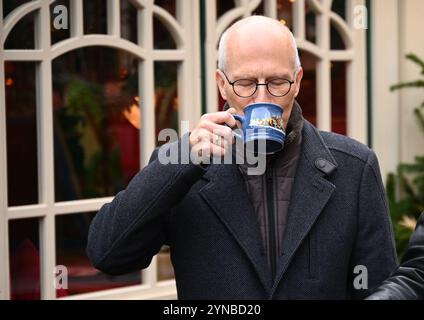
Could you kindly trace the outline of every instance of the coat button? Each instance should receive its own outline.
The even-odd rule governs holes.
[[[318,158],[315,162],[315,167],[326,175],[330,175],[336,168],[336,166],[332,163],[327,160],[322,158]]]
[[[320,159],[320,158],[316,160],[315,164],[318,169],[324,169],[326,166],[326,161],[324,159]]]

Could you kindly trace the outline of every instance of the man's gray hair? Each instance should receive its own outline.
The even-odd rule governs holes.
[[[221,36],[219,43],[218,52],[218,67],[219,69],[224,71],[226,70],[227,46],[228,28]],[[301,66],[301,64],[299,54],[297,46],[296,41],[293,34],[287,26],[283,25],[281,26],[287,30],[285,31],[288,31],[289,38],[292,43],[292,47],[294,48],[295,66],[294,65],[295,75]]]

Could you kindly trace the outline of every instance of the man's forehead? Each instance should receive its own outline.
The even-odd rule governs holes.
[[[280,46],[272,45],[265,47],[256,46],[252,42],[252,44],[241,46],[229,46],[227,53],[227,69],[231,69],[246,75],[251,74],[257,75],[259,69],[263,73],[270,73],[274,72],[281,73],[288,73],[293,69],[294,63],[294,59],[293,50],[286,46]]]
[[[259,32],[245,33],[240,33],[236,32],[229,37],[227,41],[227,56],[233,56],[237,59],[247,57],[251,55],[256,56],[269,56],[277,52],[284,56],[291,56],[294,50],[292,42],[289,36],[280,32],[273,32],[263,33]]]
[[[231,76],[238,79],[242,78],[249,79],[257,79],[262,78],[266,79],[275,78],[291,78],[293,75],[293,71],[289,70],[285,68],[265,70],[245,70],[241,69],[233,69],[229,72],[231,72]]]
[[[235,31],[230,33],[228,41],[230,42],[239,42],[247,44],[253,44],[257,43],[262,42],[262,44],[269,42],[274,42],[276,41],[282,44],[288,41],[290,41],[288,35],[280,29],[272,28],[271,29],[267,28],[254,28],[253,26],[249,26],[249,28],[241,28]]]

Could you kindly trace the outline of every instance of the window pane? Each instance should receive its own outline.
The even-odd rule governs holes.
[[[138,60],[126,52],[104,47],[88,47],[67,53],[53,61],[53,104],[54,112],[55,200],[60,201],[111,196],[124,189],[133,176],[139,171],[139,136],[140,110],[137,104],[138,80]]]
[[[30,2],[30,0],[6,0],[8,1],[3,1],[3,17],[5,17],[11,12],[18,7],[23,4]]]
[[[277,17],[279,20],[283,20],[285,21],[285,25],[291,29],[293,25],[293,23],[292,16],[293,18],[292,9],[292,1],[288,0],[278,0],[277,3]]]
[[[302,108],[303,115],[307,120],[316,125],[316,61],[317,63],[316,57],[309,53],[304,51],[299,51],[301,61],[303,70],[303,78],[301,84],[301,86],[297,100]]]
[[[331,74],[331,78],[332,106],[332,131],[341,134],[346,135],[347,131],[346,118],[346,62],[332,62]]]
[[[235,8],[234,0],[217,0],[216,2],[217,14],[217,18],[221,17],[223,15],[228,11],[234,8]]]
[[[107,2],[104,0],[83,0],[84,24],[84,34],[107,34]]]
[[[35,15],[38,14],[38,10],[30,12],[26,15],[19,21],[17,23],[13,28],[9,34],[5,42],[4,47],[6,49],[35,49],[34,25],[35,27]]]
[[[334,24],[331,24],[331,49],[334,50],[343,50],[345,49],[345,45],[343,40],[339,32],[335,27]]]
[[[66,266],[68,274],[68,288],[65,295],[72,295],[114,288],[141,284],[141,272],[139,271],[128,274],[117,276],[110,276],[94,268],[91,264],[86,254],[86,250],[88,231],[90,223],[94,217],[96,213],[84,213],[80,214],[76,214],[56,216],[56,264]]]
[[[157,256],[158,277],[158,281],[168,280],[170,279],[174,279],[174,271],[172,263],[170,257],[170,250],[168,246],[163,246]]]
[[[159,6],[166,10],[168,12],[174,17],[176,17],[176,1],[174,0],[155,0],[154,3]]]
[[[11,299],[14,300],[40,300],[40,264],[38,219],[21,219],[19,220],[13,220],[9,221],[9,246]]]
[[[308,4],[306,1],[305,6],[305,31],[306,35],[305,35],[307,40],[313,43],[316,43],[316,14]]]
[[[156,130],[156,138],[162,129],[174,129],[177,133],[179,128],[178,121],[178,96],[177,73],[179,64],[175,62],[155,62],[155,98],[156,104],[155,108]]]
[[[252,11],[252,15],[264,15],[264,1],[261,1],[257,7]]]
[[[14,206],[32,204],[38,203],[38,181],[37,158],[37,139],[36,106],[35,63],[31,62],[6,62],[5,67],[6,101],[6,120],[7,154],[8,194],[8,206]]]
[[[171,34],[165,26],[158,18],[153,18],[154,24],[154,48],[157,49],[176,49],[176,44]]]
[[[137,8],[132,5],[129,0],[120,0],[121,20],[121,37],[130,41],[137,44],[137,39],[138,35],[137,30]]]
[[[334,50],[341,50],[345,49],[345,44],[341,36],[339,31],[335,28],[333,22],[331,25],[331,49]],[[345,0],[333,0],[332,7],[332,11],[333,11],[345,20],[346,2]]]
[[[70,22],[71,22],[69,14],[70,14],[70,5],[69,0],[55,0],[50,6],[50,13],[51,43],[54,44],[70,37],[70,27],[71,29]],[[58,10],[57,13],[54,12],[55,8],[61,8],[58,6],[63,6],[67,8],[67,11]],[[59,28],[55,28],[55,21],[57,23]],[[65,23],[64,19],[67,19],[67,24]],[[68,13],[65,15],[66,11]]]
[[[153,31],[154,39],[154,49],[176,49],[176,44],[170,32],[160,20],[155,15],[152,23],[154,23],[153,27],[154,33]],[[155,0],[155,5],[156,5],[162,8],[172,15],[176,19],[176,5],[175,0]]]
[[[339,16],[345,20],[346,12],[346,0],[333,0],[332,5],[332,11],[336,12]]]

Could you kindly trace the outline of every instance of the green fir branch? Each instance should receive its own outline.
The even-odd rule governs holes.
[[[397,248],[399,258],[402,257],[408,243],[412,230],[405,228],[400,224],[405,215],[417,219],[424,209],[424,156],[416,156],[414,163],[402,163],[398,165],[397,172],[388,174],[386,184],[386,192],[388,199],[392,219],[394,227]],[[406,88],[424,88],[424,78],[419,80],[396,84],[390,87],[390,91]],[[420,106],[414,109],[414,114],[424,135],[424,101]],[[418,65],[421,69],[421,74],[424,75],[424,61],[414,54],[408,54],[406,58]],[[418,145],[424,142],[417,142]]]
[[[417,120],[420,126],[421,130],[423,130],[423,134],[424,132],[424,116],[421,110],[417,108],[415,109],[414,110],[414,114],[417,118]]]
[[[419,88],[424,87],[424,80],[415,80],[417,81],[413,81],[404,83],[397,84],[390,87],[390,90],[393,91],[404,88]]]
[[[421,67],[421,74],[424,75],[424,61],[422,60],[416,55],[412,53],[408,54],[406,56],[407,59],[415,63],[419,66]]]

